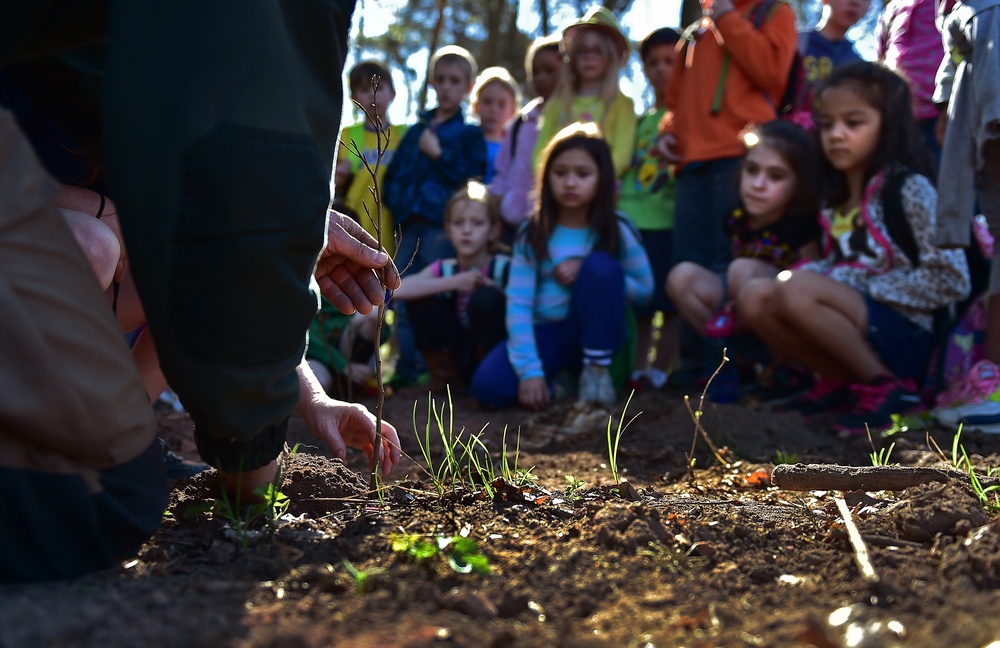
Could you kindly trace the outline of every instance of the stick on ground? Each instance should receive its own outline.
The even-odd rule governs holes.
[[[804,491],[813,490],[868,491],[891,490],[900,490],[930,482],[948,482],[953,480],[968,481],[968,475],[960,471],[922,467],[898,466],[878,466],[860,467],[819,464],[783,464],[775,467],[770,478],[773,484],[783,489]]]

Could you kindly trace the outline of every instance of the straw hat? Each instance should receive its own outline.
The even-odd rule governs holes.
[[[610,36],[617,45],[621,54],[621,64],[626,61],[630,52],[630,44],[624,35],[618,22],[610,12],[604,6],[594,6],[582,18],[566,26],[563,30],[562,38],[564,50],[568,51],[573,38],[583,29],[588,28],[596,29]]]

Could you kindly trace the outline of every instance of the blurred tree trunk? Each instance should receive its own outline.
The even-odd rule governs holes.
[[[432,34],[429,53],[432,55],[439,48],[440,35],[444,25],[445,17],[445,11],[447,4],[447,0],[437,0],[438,16]],[[430,67],[430,56],[429,56],[423,84],[421,89],[419,101],[419,110],[422,111],[426,109],[429,80],[431,72]]]
[[[538,0],[539,11],[540,15],[540,28],[542,36],[548,36],[550,33],[550,18],[548,0]]]

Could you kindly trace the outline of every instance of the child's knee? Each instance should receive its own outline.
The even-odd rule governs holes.
[[[702,269],[698,264],[688,261],[680,263],[669,272],[666,281],[665,288],[670,299],[676,303],[684,300],[684,297],[689,293],[698,271]]]

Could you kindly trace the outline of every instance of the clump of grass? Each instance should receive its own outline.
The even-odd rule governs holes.
[[[624,423],[625,418],[628,407],[634,394],[634,389],[630,394],[618,423],[617,428],[613,434],[612,429],[613,417],[609,417],[607,428],[607,443],[609,462],[613,483],[618,484],[621,482],[618,467],[618,454],[620,441],[625,430],[642,412],[641,411],[630,419],[628,423]]]
[[[576,477],[570,474],[566,474],[565,477],[567,485],[564,491],[567,500],[574,501],[580,498],[580,492],[587,482]]]
[[[775,451],[775,457],[774,462],[776,465],[789,464],[794,464],[798,462],[798,458],[797,454],[788,452],[779,449]]]

